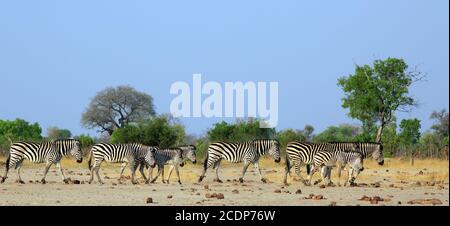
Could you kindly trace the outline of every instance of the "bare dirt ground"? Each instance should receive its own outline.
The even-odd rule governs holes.
[[[117,181],[120,165],[115,164],[103,165],[100,173],[105,184],[101,185],[96,182],[91,185],[87,184],[89,173],[85,163],[78,165],[72,160],[64,160],[63,165],[67,176],[74,180],[80,180],[80,184],[62,184],[59,172],[53,167],[47,177],[48,183],[44,185],[36,182],[42,178],[43,165],[26,164],[22,169],[22,177],[26,184],[19,184],[15,182],[17,178],[15,170],[10,171],[9,178],[4,184],[0,184],[0,205],[18,205],[83,206],[87,205],[114,206],[150,206],[154,205],[173,206],[218,205],[235,206],[268,206],[331,205],[343,206],[350,205],[402,205],[449,205],[449,169],[448,161],[434,160],[417,160],[414,167],[410,166],[409,162],[396,159],[387,159],[385,166],[379,166],[372,161],[365,161],[366,169],[357,180],[359,187],[331,187],[321,188],[318,184],[308,187],[290,178],[290,186],[285,186],[281,183],[284,169],[282,164],[276,164],[269,160],[264,160],[261,164],[264,173],[270,182],[266,184],[261,183],[254,169],[249,169],[245,183],[241,184],[232,180],[238,178],[242,165],[238,164],[234,165],[225,164],[221,171],[221,177],[223,184],[212,182],[214,173],[211,169],[203,183],[196,183],[202,166],[189,164],[180,170],[183,185],[178,185],[174,174],[170,185],[162,184],[160,179],[154,184],[149,185],[143,184],[133,186],[129,180],[123,178],[121,183]],[[4,173],[4,159],[0,159],[0,174]],[[152,203],[147,203],[148,198],[152,198]],[[124,174],[129,176],[129,168]],[[334,169],[333,181],[336,181]],[[314,180],[320,177],[316,174]],[[410,204],[414,199],[416,204]],[[341,181],[345,180],[344,176]]]

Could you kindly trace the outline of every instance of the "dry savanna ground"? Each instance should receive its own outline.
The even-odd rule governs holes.
[[[277,164],[269,159],[262,160],[261,165],[264,174],[268,180],[267,184],[261,183],[257,174],[254,169],[250,168],[246,176],[246,180],[242,185],[236,181],[242,168],[242,164],[222,164],[221,174],[222,184],[213,182],[214,172],[210,169],[203,183],[197,183],[198,176],[201,172],[201,165],[188,164],[179,170],[184,185],[177,185],[175,173],[172,177],[171,184],[163,184],[159,179],[155,184],[147,185],[141,180],[139,185],[132,185],[129,179],[129,168],[125,172],[125,178],[118,182],[120,164],[103,164],[100,174],[105,184],[101,185],[96,182],[92,185],[86,184],[90,176],[86,161],[79,165],[72,159],[66,159],[62,162],[66,175],[77,183],[63,184],[59,173],[54,166],[50,171],[47,178],[48,183],[44,185],[36,182],[41,179],[44,165],[39,165],[27,163],[22,167],[22,178],[27,184],[19,184],[15,182],[17,178],[15,170],[10,171],[8,179],[4,184],[0,184],[0,205],[105,205],[120,206],[124,205],[141,206],[161,205],[168,206],[216,205],[275,206],[318,205],[335,205],[340,206],[353,205],[397,205],[401,206],[420,205],[449,205],[449,162],[444,160],[416,160],[414,166],[410,165],[409,161],[398,159],[386,159],[385,166],[379,166],[372,160],[365,161],[365,170],[357,180],[358,187],[326,187],[318,185],[305,186],[293,178],[289,178],[290,186],[282,185],[283,163]],[[0,175],[4,172],[4,158],[0,158]],[[333,181],[337,181],[335,169],[333,170]],[[317,180],[319,176],[318,172],[312,180]]]

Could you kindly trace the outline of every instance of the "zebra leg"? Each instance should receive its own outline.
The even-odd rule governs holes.
[[[17,182],[21,184],[25,184],[25,182],[21,179],[20,172],[22,166],[23,160],[19,161],[17,164],[16,162],[16,166],[18,177],[18,178]]]
[[[167,182],[169,183],[171,176],[175,167],[173,166],[175,165],[172,165],[169,171],[169,176],[168,174]]]
[[[350,186],[355,186],[356,184],[354,182],[355,178],[353,176],[353,168],[350,167],[348,174],[348,182]]]
[[[148,177],[146,181],[146,184],[150,184],[152,180],[152,177],[153,167],[150,167],[149,165],[148,172]]]
[[[63,170],[61,166],[61,163],[59,162],[57,163],[56,164],[56,165],[60,172],[62,176],[63,182],[64,183],[66,183],[67,185],[68,181],[65,176]]]
[[[141,163],[140,165],[140,169],[139,170],[141,175],[145,181],[147,181],[147,177],[146,177],[144,172],[145,164],[146,163]]]
[[[223,181],[219,179],[219,171],[221,160],[217,161],[219,162],[216,162],[215,166],[216,174],[216,179],[215,177],[214,182],[223,183]]]
[[[158,164],[158,172],[155,178],[153,180],[152,179],[150,183],[155,183],[155,182],[161,174],[162,172],[162,170],[160,166]]]
[[[46,184],[46,180],[45,179],[47,175],[49,170],[53,163],[52,162],[48,162],[50,163],[47,163],[44,171],[44,175],[42,179],[41,178],[41,182],[42,184]]]
[[[120,175],[118,180],[120,181],[123,177],[123,174],[125,170],[128,165],[128,162],[125,162],[121,164],[121,170]]]
[[[89,181],[89,185],[90,184],[93,182],[94,178],[94,172],[97,177],[100,184],[104,184],[101,179],[99,173],[100,167],[103,160],[98,160],[100,161],[95,160],[94,166],[91,169],[91,177]]]
[[[327,166],[323,166],[321,169],[322,180],[325,185],[328,186],[332,184],[331,179],[330,181],[327,177],[327,175],[329,171],[328,169],[331,168]]]
[[[181,186],[182,183],[180,178],[179,169],[177,165],[174,166],[175,170],[175,171],[177,175],[178,179],[178,182]]]
[[[255,162],[257,163],[254,163],[254,166],[255,168],[258,172],[260,176],[260,180],[264,183],[267,183],[267,179],[263,177],[261,170],[259,166],[259,162]]]
[[[318,167],[314,165],[312,165],[311,169],[306,182],[305,185],[310,186],[311,186],[311,181],[312,177],[318,169]]]
[[[131,162],[130,164],[131,176],[131,181],[133,185],[137,184],[136,179],[135,181],[135,176],[137,168],[137,166],[135,162]]]
[[[344,166],[338,165],[337,169],[338,177],[338,181],[337,185],[340,186],[341,186],[340,182],[341,174],[343,167]]]
[[[243,179],[248,168],[250,164],[250,162],[245,162],[244,164],[244,168],[243,168],[241,177],[239,179],[240,183],[243,183],[244,181],[244,179]]]

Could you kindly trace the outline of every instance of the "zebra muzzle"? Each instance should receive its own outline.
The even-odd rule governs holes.
[[[77,160],[77,163],[82,163],[83,161],[83,159],[79,159],[81,160]]]
[[[274,161],[277,163],[281,162],[281,158],[277,159]]]

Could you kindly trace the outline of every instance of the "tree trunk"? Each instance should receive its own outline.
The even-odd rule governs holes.
[[[386,123],[382,122],[378,130],[376,138],[376,142],[381,142],[383,130],[384,130],[385,124]]]
[[[411,166],[414,166],[414,154],[412,153],[410,157],[410,162]]]

